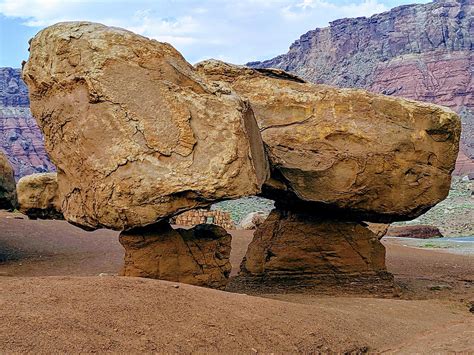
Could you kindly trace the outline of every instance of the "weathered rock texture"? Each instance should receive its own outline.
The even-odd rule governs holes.
[[[63,219],[61,208],[61,204],[59,196],[57,177],[57,173],[39,173],[22,177],[17,184],[17,190],[19,207],[19,211],[34,219],[38,218],[43,219]]]
[[[166,222],[120,233],[120,242],[125,249],[125,265],[121,275],[153,278],[215,288],[222,288],[226,286],[231,269],[231,265],[229,261],[231,246],[231,236],[222,228],[215,225],[202,224],[190,229],[174,229]]]
[[[379,240],[385,236],[390,226],[389,224],[377,223],[366,223],[367,225],[366,227],[373,233],[376,235]]]
[[[219,200],[257,194],[268,174],[267,164],[260,135],[251,108],[228,88],[207,81],[170,45],[145,38],[128,31],[85,22],[68,22],[48,27],[36,35],[31,42],[29,59],[23,70],[23,78],[29,87],[32,111],[45,135],[46,148],[58,169],[58,181],[64,216],[70,222],[91,229],[102,227],[121,230],[146,225],[189,209],[208,205]]]
[[[22,176],[40,172],[51,171],[55,169],[48,157],[44,148],[43,138],[40,130],[30,111],[28,94],[26,86],[20,77],[20,70],[11,68],[0,68],[0,147],[5,152],[13,167],[16,179]]]
[[[9,210],[14,208],[17,206],[17,202],[16,189],[14,177],[13,170],[7,158],[4,153],[0,150],[0,209],[5,209]]]
[[[278,68],[294,73],[311,82],[328,84],[343,87],[360,87],[374,92],[431,102],[446,106],[460,113],[463,121],[462,150],[474,161],[474,91],[472,67],[474,63],[474,33],[473,29],[474,5],[473,0],[439,0],[431,3],[401,6],[384,13],[375,15],[369,18],[362,17],[333,21],[328,28],[318,28],[303,35],[291,45],[288,53],[267,61],[247,64],[257,68]]]
[[[266,284],[309,286],[321,283],[363,280],[375,283],[379,280],[390,280],[390,275],[386,272],[385,263],[385,247],[379,242],[379,238],[361,223],[321,219],[314,216],[299,214],[287,211],[273,210],[267,220],[256,230],[254,239],[249,246],[247,253],[242,263],[240,277],[259,283]]]
[[[353,89],[338,89],[322,85],[310,84],[279,70],[258,70],[235,66],[216,61],[198,63],[197,68],[211,79],[229,83],[236,92],[250,101],[260,128],[272,168],[272,179],[264,189],[264,196],[276,200],[280,207],[306,210],[311,209],[315,212],[334,214],[331,208],[336,208],[340,218],[345,214],[355,216],[360,220],[387,222],[397,220],[414,218],[442,200],[447,196],[458,150],[460,127],[459,117],[452,111],[436,105],[380,95]],[[301,202],[313,202],[306,206]]]
[[[436,227],[425,225],[418,225],[414,226],[390,226],[386,234],[387,236],[394,237],[416,238],[420,239],[439,238],[444,237],[440,230]]]

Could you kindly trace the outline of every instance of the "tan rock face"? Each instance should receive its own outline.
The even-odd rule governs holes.
[[[146,225],[188,209],[205,206],[215,201],[258,193],[268,174],[268,170],[261,139],[252,111],[248,105],[226,87],[207,81],[170,45],[145,38],[124,30],[85,22],[59,23],[46,29],[35,36],[30,45],[30,57],[23,70],[23,77],[29,88],[32,112],[44,132],[47,151],[58,169],[58,181],[64,216],[70,222],[91,229],[103,227],[121,230]]]
[[[123,276],[131,276],[153,278],[215,288],[224,288],[227,283],[231,268],[229,260],[231,248],[231,236],[222,228],[215,225],[202,224],[190,229],[172,229],[168,223],[162,223],[148,226],[144,228],[136,229],[121,233],[120,242],[125,249],[125,265],[122,272]]]
[[[9,162],[4,153],[0,151],[0,209],[6,209],[8,210],[16,208],[17,204],[17,200],[16,189],[13,170]]]
[[[390,226],[390,224],[376,223],[367,223],[367,228],[376,235],[379,240],[385,236]]]
[[[459,117],[452,111],[439,106],[379,95],[356,89],[340,89],[306,83],[300,79],[278,70],[265,69],[260,71],[231,65],[216,61],[206,61],[197,65],[198,70],[212,79],[229,83],[236,92],[250,101],[260,128],[272,168],[272,180],[267,182],[264,196],[277,200],[281,204],[292,204],[303,206],[300,201],[311,202],[302,209],[316,212],[344,214],[362,220],[386,222],[413,218],[421,214],[447,196],[458,150],[460,131]]]
[[[267,220],[257,228],[254,238],[250,245],[241,266],[241,276],[262,277],[269,282],[274,282],[281,285],[292,280],[309,285],[319,280],[337,278],[341,280],[387,276],[385,265],[385,248],[379,241],[378,237],[362,224],[354,222],[344,222],[323,220],[313,216],[303,215],[285,211],[273,210]]]
[[[17,190],[19,206],[19,210],[33,219],[39,218],[42,219],[63,219],[60,200],[58,192],[57,173],[39,173],[22,177],[17,184]]]

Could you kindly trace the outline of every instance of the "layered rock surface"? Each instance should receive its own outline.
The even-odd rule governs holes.
[[[384,13],[367,18],[363,17],[337,20],[330,23],[329,27],[312,30],[303,35],[291,45],[288,53],[266,61],[247,64],[256,68],[279,68],[293,73],[311,82],[328,84],[343,87],[360,87],[374,92],[431,102],[450,107],[461,115],[463,122],[462,149],[467,156],[474,161],[474,91],[472,66],[474,62],[472,20],[474,13],[474,2],[465,0],[439,0],[427,4],[407,5],[398,7]]]
[[[342,283],[346,281],[353,282],[359,280],[368,283],[386,280],[390,283],[391,277],[386,271],[385,264],[385,250],[378,237],[361,223],[322,219],[314,216],[279,210],[273,210],[268,218],[257,230],[241,266],[240,277],[247,281],[269,285],[276,284],[283,286],[309,286],[329,282]]]
[[[124,30],[86,22],[59,23],[43,30],[30,43],[30,57],[23,70],[23,77],[30,89],[31,109],[45,135],[46,147],[58,169],[58,182],[64,216],[69,222],[91,229],[104,227],[121,230],[146,225],[189,209],[208,205],[219,200],[257,194],[269,173],[260,135],[251,108],[228,88],[206,80],[170,45],[145,38]]]
[[[39,173],[22,177],[17,184],[17,190],[19,207],[19,211],[34,219],[38,218],[43,219],[63,219],[61,208],[61,201],[59,195],[57,179],[57,173]]]
[[[388,236],[393,237],[416,238],[421,239],[440,238],[444,237],[440,230],[436,227],[425,225],[418,225],[414,226],[390,226],[386,234]]]
[[[125,249],[125,264],[121,275],[154,278],[215,288],[224,288],[227,284],[231,269],[231,265],[229,261],[231,246],[231,235],[219,226],[207,224],[201,224],[191,229],[174,229],[166,222],[120,233],[120,242]]]
[[[5,154],[0,151],[0,209],[5,209],[9,210],[17,207],[16,187],[15,183],[13,170]]]
[[[442,200],[447,196],[458,150],[460,131],[459,117],[452,111],[439,106],[369,93],[361,90],[332,88],[327,86],[310,84],[279,70],[257,70],[235,66],[216,61],[206,61],[197,65],[198,70],[204,73],[211,79],[228,83],[236,92],[250,101],[260,128],[272,168],[272,180],[267,182],[263,192],[264,196],[277,201],[277,205],[281,208],[312,210],[314,214],[326,214],[363,220],[387,222],[414,218]]]
[[[0,68],[0,146],[7,155],[12,165],[15,174],[15,178],[18,179],[23,176],[39,172],[54,171],[54,166],[50,161],[44,147],[43,136],[36,122],[32,116],[29,107],[29,101],[27,87],[21,79],[19,69],[7,68]]]

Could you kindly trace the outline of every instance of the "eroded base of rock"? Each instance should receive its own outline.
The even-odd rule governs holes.
[[[386,271],[385,262],[385,248],[380,242],[378,237],[362,223],[320,219],[313,216],[298,214],[286,211],[273,210],[267,220],[256,230],[254,238],[241,265],[241,270],[236,282],[245,287],[256,288],[263,292],[268,291],[272,292],[287,291],[293,288],[324,287],[335,287],[344,285],[357,288],[386,290],[393,289],[393,276]]]
[[[185,283],[195,285],[221,289],[226,286],[231,270],[231,265],[229,260],[231,248],[231,235],[219,226],[207,224],[201,224],[189,229],[174,229],[167,223],[161,223],[141,228],[134,229],[120,233],[120,242],[125,249],[125,262],[121,275],[130,276],[152,278]]]

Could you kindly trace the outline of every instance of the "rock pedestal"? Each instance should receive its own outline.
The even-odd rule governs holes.
[[[243,283],[273,288],[310,287],[318,285],[349,284],[363,284],[364,286],[391,285],[392,277],[386,270],[385,263],[385,249],[376,234],[372,232],[362,223],[320,219],[313,216],[294,213],[289,211],[273,210],[265,222],[258,227],[241,266],[240,279]]]
[[[39,173],[22,177],[17,184],[17,190],[19,206],[19,210],[32,219],[64,219],[61,210],[60,200],[58,190],[57,177],[57,173]]]
[[[125,249],[125,264],[122,272],[122,276],[133,276],[159,279],[221,289],[226,286],[231,270],[231,265],[229,261],[231,246],[231,235],[219,226],[207,224],[201,224],[190,229],[173,229],[167,222],[157,224],[120,233],[120,242]]]
[[[17,204],[16,186],[14,178],[14,173],[12,168],[8,160],[4,154],[0,151],[0,209],[6,209],[8,210],[16,208]]]

